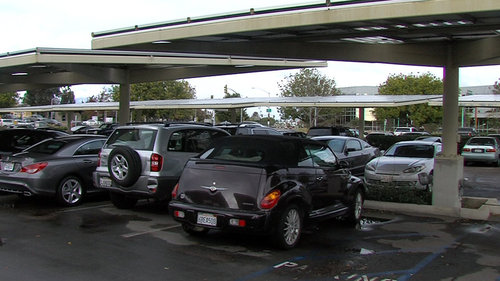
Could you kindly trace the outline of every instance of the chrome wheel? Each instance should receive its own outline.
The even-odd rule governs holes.
[[[70,206],[78,204],[82,199],[84,195],[84,189],[80,180],[75,177],[71,176],[64,179],[61,183],[59,187],[58,194],[58,198],[59,202],[66,206]]]
[[[363,197],[361,193],[357,191],[354,204],[354,211],[353,209],[354,215],[354,219],[358,222],[361,218],[363,207]]]
[[[287,245],[294,245],[297,241],[300,235],[301,227],[301,220],[300,215],[297,209],[291,208],[285,216],[283,233],[284,237],[283,237]]]
[[[111,171],[114,177],[120,180],[124,180],[126,177],[128,173],[129,168],[129,164],[124,156],[120,154],[115,154],[111,161]]]

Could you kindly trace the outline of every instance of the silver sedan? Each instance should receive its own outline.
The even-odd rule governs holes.
[[[441,143],[436,142],[416,141],[403,141],[395,144],[388,149],[383,156],[374,159],[367,164],[365,168],[365,182],[368,187],[392,187],[413,189],[426,190],[430,190],[432,186],[432,179],[435,157],[442,151]]]
[[[45,140],[19,153],[7,157],[0,162],[0,191],[15,193],[26,196],[34,195],[56,197],[59,202],[66,206],[72,206],[80,203],[87,192],[96,191],[93,187],[91,175],[97,166],[98,154],[107,137],[94,135],[71,135]]]

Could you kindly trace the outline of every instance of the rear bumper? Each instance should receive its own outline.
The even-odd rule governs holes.
[[[23,194],[28,196],[33,195],[46,195],[51,196],[55,195],[56,191],[56,187],[52,181],[53,180],[45,180],[38,178],[34,179],[26,178],[18,178],[17,180],[15,176],[10,178],[6,177],[0,177],[0,191],[12,193]]]
[[[152,198],[162,200],[169,199],[174,186],[177,182],[178,178],[161,177],[141,176],[138,179],[132,186],[128,187],[121,186],[112,181],[108,173],[96,171],[93,174],[93,184],[99,190],[108,190],[108,191],[121,193],[131,197],[142,198]]]
[[[270,234],[273,230],[273,213],[264,211],[254,212],[236,210],[209,208],[188,204],[174,200],[169,203],[169,212],[177,222],[187,223],[193,226],[197,226],[212,229],[227,231],[241,231],[262,234]],[[200,213],[214,215],[217,219],[217,224],[214,226],[198,224],[197,219]],[[244,220],[246,224],[243,226],[237,226],[229,224],[231,219]],[[183,213],[183,217],[176,216],[179,211]]]
[[[462,152],[462,156],[464,159],[464,161],[483,162],[492,163],[496,163],[498,160],[498,158],[496,154],[494,153],[476,153],[466,152]]]

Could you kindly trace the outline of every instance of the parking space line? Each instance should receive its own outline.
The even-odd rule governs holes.
[[[125,238],[129,238],[146,234],[153,233],[166,230],[177,228],[181,226],[182,225],[178,224],[176,225],[170,226],[162,228],[152,230],[148,231],[140,232],[134,232],[132,233],[126,234],[120,235]]]
[[[450,243],[445,245],[432,252],[411,268],[390,271],[371,273],[366,273],[361,276],[369,278],[378,277],[399,275],[398,279],[391,279],[389,280],[406,281],[416,274],[432,262],[434,259],[453,247],[456,243],[464,238],[468,234],[465,234],[458,237]],[[273,271],[276,267],[298,265],[298,264],[291,261],[306,260],[310,260],[312,261],[322,259],[338,258],[343,256],[343,254],[331,254],[333,255],[313,256],[315,255],[302,256],[298,256],[287,261],[276,265],[265,268],[264,269],[242,277],[236,280],[239,281],[245,281],[259,278],[268,273]],[[400,253],[412,252],[411,249],[399,249],[397,250],[391,250],[375,252],[368,255],[375,255],[373,256]],[[360,275],[350,273],[349,275],[337,275],[336,278],[340,280],[350,280],[352,276],[359,277]],[[404,233],[406,234],[394,235],[385,235],[388,236],[406,237],[419,236],[423,236],[415,233]],[[379,236],[371,236],[374,237],[383,237],[383,235]],[[417,248],[422,251],[427,249]],[[315,280],[324,280],[322,279],[312,279]],[[366,280],[364,279],[355,279],[358,280]],[[500,278],[496,280],[500,281]]]

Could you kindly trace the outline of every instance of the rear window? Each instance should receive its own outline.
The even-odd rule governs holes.
[[[169,140],[167,149],[170,151],[198,153],[202,152],[211,147],[213,140],[221,137],[228,136],[224,132],[212,130],[192,129],[188,129],[177,131],[172,133]]]
[[[495,142],[493,138],[470,138],[468,144],[471,145],[479,145],[494,146],[495,144]]]
[[[260,139],[249,139],[248,140],[236,139],[227,139],[224,141],[218,143],[215,148],[202,156],[202,158],[209,159],[214,159],[230,161],[245,162],[251,163],[270,162],[272,157],[270,153],[272,149],[273,145],[267,145]]]
[[[314,136],[331,135],[335,135],[335,133],[333,133],[331,128],[313,128],[309,130],[307,134],[309,136]],[[338,135],[338,130],[337,133]]]
[[[121,129],[115,130],[113,134],[110,137],[106,144],[106,147],[112,147],[122,145],[128,146],[134,149],[139,150],[147,150],[151,151],[154,146],[154,141],[156,137],[157,131],[150,129],[139,129],[136,128],[132,129]]]
[[[63,147],[67,142],[59,140],[49,140],[40,143],[26,150],[28,151],[36,153],[44,154],[48,154],[50,155],[55,153]]]

